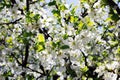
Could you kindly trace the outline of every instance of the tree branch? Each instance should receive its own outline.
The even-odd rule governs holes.
[[[26,67],[29,55],[29,44],[26,44],[25,47],[25,57],[22,64],[23,67]]]
[[[0,23],[0,25],[4,25],[15,24],[23,18],[21,18],[17,19],[17,20],[6,23]]]
[[[81,17],[83,18],[88,15],[87,10],[86,8],[82,14],[81,12]]]
[[[120,9],[118,5],[112,0],[107,0],[108,5],[112,8],[116,10],[119,15],[120,15]]]
[[[29,9],[29,0],[26,0],[26,10],[28,13]]]

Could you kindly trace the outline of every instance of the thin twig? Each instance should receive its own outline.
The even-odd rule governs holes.
[[[29,67],[25,67],[28,69],[34,72],[38,73],[42,75],[43,73],[40,72],[36,70]]]
[[[89,67],[88,66],[87,57],[84,52],[80,49],[81,52],[85,60],[85,66]]]
[[[11,54],[13,57],[14,59],[15,57],[15,59],[19,65],[22,65],[18,59],[17,60],[17,56],[16,58],[15,56],[12,52]]]

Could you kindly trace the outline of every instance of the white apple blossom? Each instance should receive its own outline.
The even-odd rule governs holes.
[[[94,1],[90,0],[82,0],[76,4],[81,6],[76,7],[72,5],[67,4],[65,0],[56,0],[50,1],[42,0],[38,1],[34,0],[29,0],[29,11],[27,5],[26,7],[27,0],[15,0],[16,3],[11,2],[11,0],[7,2],[5,0],[0,2],[0,60],[0,78],[5,78],[11,80],[15,79],[24,80],[32,79],[41,80],[54,80],[52,79],[59,80],[78,80],[91,79],[95,80],[99,79],[110,80],[115,80],[119,79],[119,69],[120,65],[119,60],[120,62],[119,55],[120,50],[119,47],[119,30],[120,22],[118,12],[108,4],[102,4],[105,2],[101,0]],[[116,4],[120,1],[116,0],[113,0]],[[40,38],[40,40],[37,39],[38,35]],[[39,35],[44,35],[40,37]]]
[[[109,72],[108,72],[106,73],[105,74],[104,79],[107,80],[116,80],[117,79],[117,75],[113,73]]]

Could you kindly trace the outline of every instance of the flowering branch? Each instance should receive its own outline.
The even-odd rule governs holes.
[[[15,58],[15,59],[19,65],[32,71],[37,73],[44,74],[40,72],[29,67],[26,67],[21,64],[23,63],[19,63],[21,62],[17,59],[17,57],[15,57],[16,56],[12,53],[10,54],[14,57],[13,58]]]
[[[92,65],[94,66],[89,66],[87,60],[88,56],[86,56],[84,52],[80,49],[81,53],[82,53],[85,60],[85,66],[87,66],[88,70],[84,73],[89,75],[87,75],[87,78],[91,77],[95,79],[94,80],[97,78],[98,73],[94,72],[94,71],[96,68],[96,66]]]

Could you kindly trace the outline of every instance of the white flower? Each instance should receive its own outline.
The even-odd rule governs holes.
[[[100,4],[101,0],[97,1],[93,6],[95,8],[100,7]]]
[[[104,74],[104,79],[107,80],[116,80],[117,78],[117,74],[115,74],[111,72],[107,72],[105,73]]]
[[[99,73],[105,70],[105,66],[100,66],[94,71],[98,73]]]
[[[91,7],[86,3],[84,4],[85,8],[89,9]]]
[[[2,50],[2,54],[4,55],[8,52],[5,50],[6,49]]]
[[[17,4],[20,9],[23,9],[24,6],[26,6],[26,0],[20,1],[21,0],[16,0],[16,2]]]
[[[107,64],[106,67],[111,70],[115,70],[114,69],[119,67],[119,63],[117,61],[113,61],[111,64]]]
[[[97,11],[98,14],[102,12],[102,8],[94,10]]]

